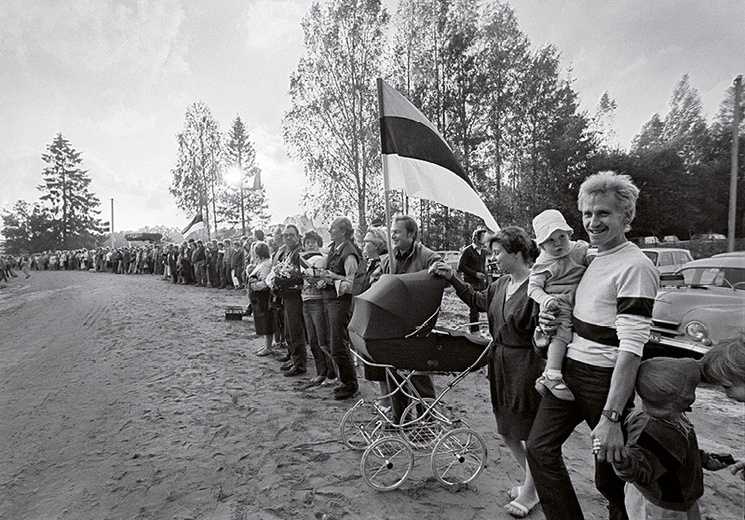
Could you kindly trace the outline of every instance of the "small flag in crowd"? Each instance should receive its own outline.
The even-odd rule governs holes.
[[[378,79],[378,93],[384,173],[387,177],[389,190],[402,189],[409,197],[424,198],[481,217],[492,231],[499,231],[499,226],[475,189],[472,183],[448,145],[431,122],[411,103],[382,79]]]
[[[187,227],[182,230],[182,235],[186,235],[192,228],[196,228],[193,230],[198,230],[204,228],[204,222],[203,217],[201,213],[198,213],[192,220]]]

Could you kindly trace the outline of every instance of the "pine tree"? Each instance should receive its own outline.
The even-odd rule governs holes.
[[[98,231],[100,223],[96,217],[100,203],[99,199],[88,190],[91,180],[86,171],[80,168],[82,162],[81,153],[74,150],[60,132],[51,144],[47,146],[47,152],[42,154],[42,158],[48,165],[43,171],[44,183],[36,188],[45,194],[39,198],[48,205],[52,219],[51,231],[54,243],[65,249],[77,247],[90,240],[92,235]]]

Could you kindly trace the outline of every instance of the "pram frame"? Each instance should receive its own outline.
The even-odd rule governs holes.
[[[417,404],[422,404],[426,402],[411,382],[411,377],[418,375],[452,375],[454,371],[427,371],[400,369],[390,364],[375,363],[352,349],[352,354],[361,362],[368,366],[384,369],[389,389],[394,389],[372,401],[373,405],[387,417],[384,410],[379,406],[379,402],[389,398],[399,392],[408,399],[413,401]],[[446,384],[445,389],[433,399],[421,415],[423,417],[432,412],[440,403],[445,395],[471,373],[478,369],[485,356],[487,356],[492,346],[491,341],[483,350],[476,360],[464,370],[457,373],[455,377]],[[421,418],[396,424],[388,418],[390,424],[403,429],[409,428],[419,422]],[[436,417],[450,426],[454,423],[437,412]],[[392,374],[391,369],[399,374],[403,372],[400,383]],[[402,417],[406,419],[405,412]]]
[[[365,482],[377,491],[387,491],[398,488],[410,475],[413,464],[413,449],[420,450],[432,446],[431,467],[436,478],[445,485],[465,484],[476,478],[486,464],[487,450],[483,438],[462,419],[450,419],[438,409],[445,395],[471,373],[479,369],[493,346],[490,341],[474,361],[462,371],[444,370],[427,371],[403,369],[387,363],[378,363],[352,349],[352,354],[364,365],[384,369],[389,392],[368,402],[361,398],[344,416],[340,426],[340,432],[343,442],[351,449],[365,449],[360,466]],[[423,398],[411,382],[411,378],[416,375],[449,375],[456,374],[434,398]],[[381,402],[399,392],[410,401],[398,423],[394,422]],[[355,412],[369,404],[375,412],[377,419],[355,423]],[[394,466],[388,455],[395,458],[398,466],[402,457],[406,467],[403,473],[386,477],[386,470]],[[359,444],[347,437],[347,427],[351,421],[351,428],[358,433],[363,441]]]

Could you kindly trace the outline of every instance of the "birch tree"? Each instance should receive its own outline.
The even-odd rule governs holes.
[[[355,213],[360,230],[365,229],[367,217],[380,207],[381,166],[379,154],[379,133],[375,79],[381,75],[380,68],[385,43],[384,34],[389,17],[379,0],[330,0],[325,6],[315,1],[303,21],[305,52],[290,80],[290,94],[292,107],[283,118],[283,136],[292,156],[302,162],[307,180],[306,200],[313,200],[318,216],[328,218],[339,213]]]
[[[186,112],[183,131],[177,135],[177,165],[172,171],[173,179],[169,191],[175,197],[177,206],[191,215],[202,213],[209,238],[212,229],[217,230],[217,213],[216,208],[218,196],[224,183],[221,167],[221,137],[219,126],[205,103],[199,102],[191,105]]]

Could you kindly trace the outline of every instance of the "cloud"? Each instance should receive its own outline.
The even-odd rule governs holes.
[[[128,108],[121,104],[116,104],[108,108],[105,113],[99,115],[94,119],[85,119],[80,121],[80,128],[93,132],[99,135],[105,135],[120,138],[118,137],[140,136],[152,133],[156,129],[157,117],[154,113],[144,115],[132,108]]]
[[[296,42],[301,36],[300,23],[305,13],[307,6],[292,0],[259,0],[248,7],[239,21],[239,29],[244,33],[247,50],[251,52],[260,52],[275,51],[279,48],[284,48]]]
[[[30,67],[42,64],[70,74],[106,75],[114,83],[124,77],[135,77],[145,84],[154,82],[161,78],[188,72],[184,57],[186,50],[185,40],[180,33],[185,14],[177,0],[162,0],[127,2],[116,0],[77,0],[73,2],[52,2],[13,0],[3,0],[0,14],[0,47],[20,65]]]
[[[26,146],[15,148],[4,148],[0,156],[0,169],[3,179],[0,191],[0,208],[9,209],[18,200],[25,200],[31,202],[37,201],[41,193],[35,187],[43,183],[42,172],[46,165],[40,157],[45,150],[39,150]]]

